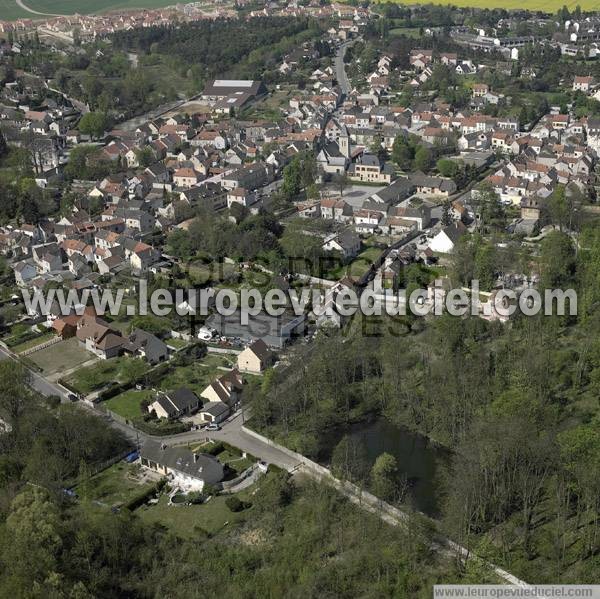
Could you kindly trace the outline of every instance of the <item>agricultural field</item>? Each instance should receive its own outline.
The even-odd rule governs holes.
[[[594,0],[552,0],[548,1],[542,0],[453,0],[449,2],[425,0],[411,0],[411,2],[396,2],[402,4],[438,4],[445,5],[449,4],[460,7],[466,7],[485,8],[489,9],[496,8],[500,8],[508,10],[519,10],[542,11],[551,13],[555,13],[565,5],[571,11],[578,5],[584,10],[595,10],[599,8],[598,2]],[[375,0],[381,2],[383,0]]]
[[[173,0],[23,0],[22,4],[30,10],[20,7],[15,0],[0,0],[0,19],[14,20],[20,18],[35,18],[35,13],[51,15],[87,14],[98,13],[121,9],[158,8],[176,4]]]
[[[34,16],[25,10],[18,6],[15,0],[0,0],[0,20],[15,20],[21,18],[31,18]]]

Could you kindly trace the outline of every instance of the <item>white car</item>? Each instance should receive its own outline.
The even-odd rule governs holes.
[[[214,331],[206,327],[201,327],[198,333],[198,338],[201,340],[205,341],[209,341],[213,339],[214,335]]]
[[[205,430],[210,431],[219,431],[221,430],[221,426],[217,423],[213,422],[211,422],[206,428]]]

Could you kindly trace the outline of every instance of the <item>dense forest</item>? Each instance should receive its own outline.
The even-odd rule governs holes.
[[[452,536],[502,564],[526,580],[538,582],[593,582],[597,573],[599,551],[600,475],[600,344],[596,336],[600,326],[597,310],[600,270],[600,235],[594,226],[583,229],[578,252],[569,236],[556,231],[542,246],[538,260],[543,288],[576,288],[579,298],[578,317],[516,317],[506,326],[472,317],[462,319],[446,315],[428,320],[411,317],[375,320],[357,316],[344,331],[321,335],[301,359],[275,373],[250,393],[254,426],[302,453],[319,459],[331,431],[379,416],[420,433],[453,452],[445,490],[445,525]],[[465,268],[474,268],[473,249],[457,253],[451,274],[458,284]],[[406,285],[424,284],[423,271],[409,266]]]
[[[52,86],[70,96],[89,104],[91,109],[110,114],[117,119],[147,111],[161,104],[199,93],[209,78],[261,79],[267,82],[279,80],[281,74],[276,70],[284,54],[311,40],[317,44],[326,25],[313,19],[281,17],[266,17],[243,20],[222,19],[197,22],[168,27],[152,27],[117,32],[108,39],[100,39],[66,54],[52,52],[35,38],[23,40],[24,52],[11,58],[0,74],[0,82],[14,81],[15,70],[20,69],[52,81]],[[137,60],[132,62],[130,52],[137,55]],[[51,93],[40,89],[41,94]]]
[[[117,32],[111,38],[115,48],[125,51],[133,51],[145,54],[154,53],[180,57],[195,69],[200,69],[204,78],[221,76],[231,71],[232,75],[243,77],[250,75],[256,78],[262,78],[261,69],[265,69],[265,64],[281,58],[282,54],[305,39],[311,39],[322,30],[317,20],[302,18],[270,17],[245,20],[207,20],[169,27],[149,27]],[[249,71],[253,66],[259,70]]]

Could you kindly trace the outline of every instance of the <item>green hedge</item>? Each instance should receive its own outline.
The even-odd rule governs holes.
[[[149,489],[135,496],[126,502],[122,507],[130,511],[133,511],[139,507],[144,504],[151,498],[157,494],[163,489],[166,484],[167,480],[166,478],[162,478],[153,486]]]
[[[177,434],[189,431],[191,427],[191,423],[173,422],[166,421],[162,422],[156,420],[146,421],[142,418],[132,420],[134,426],[145,434],[152,435],[170,435]]]
[[[21,344],[33,339],[44,336],[47,332],[38,332],[31,331],[18,335],[12,335],[8,337],[4,340],[5,344],[10,348],[14,347]]]

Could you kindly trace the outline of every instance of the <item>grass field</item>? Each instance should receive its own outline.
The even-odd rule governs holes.
[[[85,507],[105,507],[119,506],[151,487],[152,483],[148,482],[140,482],[133,473],[136,468],[121,461],[77,486],[75,490]]]
[[[356,279],[358,279],[369,270],[374,262],[380,257],[382,250],[376,247],[368,247],[359,254],[350,264],[341,266],[327,274],[327,278],[334,279],[338,279],[344,276]]]
[[[33,353],[28,356],[30,360],[40,367],[45,374],[50,374],[58,372],[62,372],[74,368],[83,363],[93,358],[93,354],[80,347],[77,339],[74,337]]]
[[[599,10],[600,6],[597,0],[453,0],[450,2],[426,0],[412,0],[409,2],[396,2],[402,4],[428,4],[432,3],[436,4],[445,5],[449,4],[460,7],[493,8],[502,8],[508,10],[519,10],[542,11],[552,13],[556,13],[563,5],[572,10],[579,4],[583,10]],[[377,1],[382,2],[385,0],[378,0]]]
[[[218,367],[230,368],[235,361],[232,357],[221,355],[209,354],[200,361],[195,362],[187,366],[181,366],[176,368],[164,377],[160,384],[160,388],[165,391],[172,390],[184,386],[189,388],[199,395],[211,381],[226,373]]]
[[[33,11],[49,14],[85,14],[98,13],[121,9],[158,8],[176,4],[175,0],[23,0],[23,4]],[[13,20],[19,18],[36,18],[36,15],[19,7],[14,0],[0,0],[0,20]]]
[[[134,512],[145,522],[162,524],[170,529],[176,535],[185,538],[194,537],[197,533],[193,527],[197,527],[214,535],[224,529],[238,525],[252,517],[252,507],[237,513],[231,512],[225,504],[227,496],[213,496],[208,503],[200,505],[184,506],[169,506],[167,497],[162,495],[158,504],[143,506]],[[236,495],[240,500],[252,503],[255,492],[274,475],[268,473],[254,484]]]
[[[25,351],[35,347],[49,341],[55,337],[55,333],[52,331],[43,334],[33,339],[30,339],[20,344],[13,347],[12,350],[16,353],[21,353]]]
[[[104,404],[107,408],[126,419],[131,420],[138,418],[142,415],[140,405],[143,400],[149,400],[154,396],[151,390],[128,390],[106,401]]]
[[[15,20],[21,18],[33,18],[34,15],[22,9],[16,4],[15,0],[0,0],[0,20]]]
[[[95,364],[76,371],[67,378],[67,383],[78,392],[86,395],[114,381],[120,383],[124,383],[133,380],[148,370],[149,366],[142,359],[126,357],[120,357],[107,360],[101,360]]]

